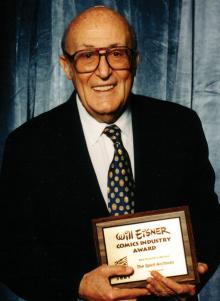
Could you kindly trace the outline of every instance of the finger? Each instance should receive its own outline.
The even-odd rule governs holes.
[[[195,285],[185,284],[180,284],[169,278],[163,276],[157,272],[156,271],[152,271],[154,272],[151,272],[152,276],[157,280],[162,282],[168,288],[176,294],[179,295],[187,295],[194,296],[196,292],[196,290]]]
[[[157,295],[158,296],[170,296],[174,295],[174,292],[169,288],[165,285],[164,284],[163,282],[159,281],[154,278],[149,277],[147,280],[147,286],[146,286],[149,291],[153,294]]]
[[[197,269],[200,274],[204,274],[207,273],[208,269],[208,265],[205,263],[198,263]]]

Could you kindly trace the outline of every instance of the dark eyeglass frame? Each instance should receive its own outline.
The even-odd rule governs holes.
[[[106,61],[112,70],[129,70],[133,69],[134,65],[134,60],[136,57],[138,53],[137,51],[133,49],[126,46],[116,46],[114,47],[108,47],[94,48],[82,49],[77,51],[73,54],[70,54],[63,50],[63,53],[74,66],[77,72],[80,73],[91,73],[95,71],[98,67],[100,63],[100,58],[101,56],[105,56]],[[75,56],[81,52],[87,52],[92,51],[96,52],[99,56],[99,60],[97,66],[91,71],[78,71],[76,65]],[[113,50],[117,50],[118,49],[124,49],[128,51],[128,55],[130,62],[130,67],[128,68],[116,68],[112,67],[108,60],[108,54],[112,52]],[[102,53],[99,52],[102,51],[106,51]]]

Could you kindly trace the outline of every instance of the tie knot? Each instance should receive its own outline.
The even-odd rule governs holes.
[[[110,125],[112,126],[108,126],[104,129],[103,133],[107,135],[113,142],[114,144],[118,143],[122,143],[121,140],[121,132],[120,128],[116,125]]]

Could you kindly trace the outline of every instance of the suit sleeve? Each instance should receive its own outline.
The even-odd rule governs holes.
[[[41,283],[37,284],[38,280],[35,273],[34,262],[36,259],[34,249],[33,220],[32,207],[27,205],[27,201],[25,205],[25,195],[27,190],[28,184],[23,176],[25,166],[21,167],[23,161],[20,144],[11,134],[8,138],[6,142],[2,166],[0,178],[0,195],[1,199],[0,206],[0,232],[1,236],[0,255],[0,281],[6,285],[15,293],[19,296],[28,299],[31,295],[32,290],[35,295],[34,287],[38,286],[40,290]]]
[[[9,287],[14,293],[28,301],[46,301],[50,300],[57,301],[67,301],[76,299],[78,292],[79,279],[77,274],[76,279],[69,277],[53,277],[52,268],[50,264],[51,259],[48,252],[48,246],[39,241],[36,234],[36,224],[39,222],[36,217],[36,204],[29,194],[30,187],[33,187],[31,176],[33,165],[30,164],[30,158],[27,158],[29,149],[27,143],[17,135],[12,134],[8,137],[5,148],[3,162],[0,177],[0,235],[1,239],[0,248],[0,281]]]
[[[192,136],[191,147],[191,168],[188,177],[187,187],[189,199],[193,227],[198,261],[207,263],[209,267],[209,271],[205,277],[201,277],[201,286],[203,286],[213,274],[217,268],[219,263],[220,249],[220,237],[217,229],[220,229],[220,209],[218,199],[214,189],[215,181],[215,176],[214,171],[210,163],[207,143],[200,120],[196,113],[193,113],[192,123],[191,125],[189,137]]]

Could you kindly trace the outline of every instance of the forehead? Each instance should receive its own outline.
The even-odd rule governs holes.
[[[128,25],[124,19],[119,15],[111,12],[101,11],[93,11],[92,13],[88,13],[83,16],[81,16],[71,23],[68,34],[66,40],[66,46],[67,50],[71,51],[76,51],[80,49],[84,49],[86,47],[108,47],[112,45],[123,45],[131,47],[131,39]]]

